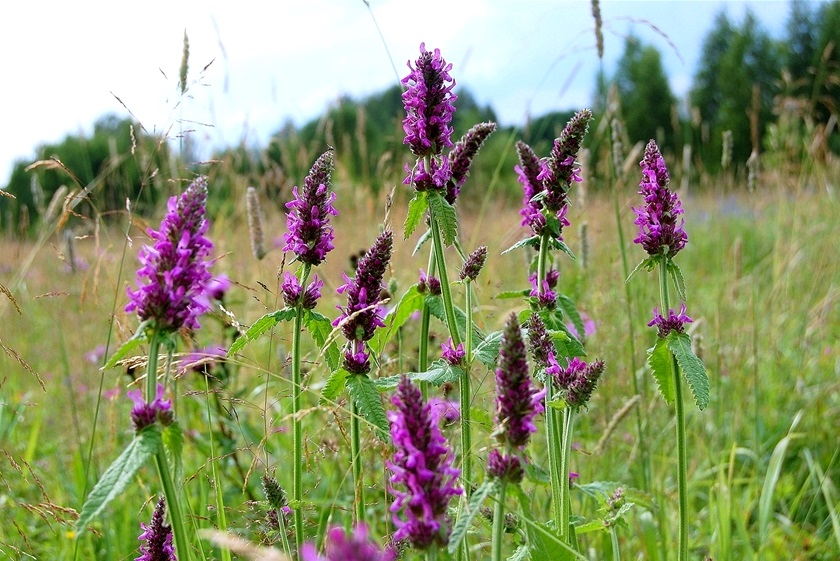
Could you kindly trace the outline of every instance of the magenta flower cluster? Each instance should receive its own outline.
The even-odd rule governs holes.
[[[158,384],[156,388],[156,395],[154,400],[150,403],[145,401],[140,390],[132,390],[127,392],[127,396],[133,401],[134,405],[130,414],[135,432],[139,432],[146,427],[159,422],[165,426],[171,424],[174,419],[174,413],[172,409],[171,401],[163,399],[164,391],[163,385]]]
[[[558,363],[552,353],[549,357],[549,365],[546,370],[546,374],[556,387],[562,391],[564,399],[567,405],[574,408],[584,407],[590,399],[605,368],[605,363],[600,359],[588,364],[577,357],[567,360],[567,366],[563,367]]]
[[[319,555],[313,543],[307,543],[302,546],[300,552],[301,561],[392,561],[396,559],[397,553],[393,548],[387,548],[383,551],[380,547],[370,540],[368,529],[364,523],[359,523],[349,535],[342,528],[334,527],[327,532],[325,556]]]
[[[546,278],[540,283],[537,282],[537,272],[533,273],[528,277],[532,287],[529,296],[536,299],[540,308],[553,309],[556,305],[557,294],[554,290],[557,286],[560,274],[558,270],[552,269],[546,273]]]
[[[425,293],[427,289],[431,296],[439,296],[441,293],[441,284],[438,278],[427,274],[424,269],[420,269],[419,274],[419,279],[417,287],[418,292]]]
[[[452,147],[451,137],[452,131],[451,122],[455,108],[453,104],[457,97],[452,91],[456,81],[448,74],[453,66],[442,58],[439,48],[431,52],[426,50],[424,42],[420,44],[420,55],[413,67],[410,60],[407,64],[410,72],[401,82],[406,88],[402,98],[407,115],[403,122],[405,134],[404,144],[408,144],[413,154],[422,157],[440,153],[444,147]]]
[[[208,257],[213,244],[204,236],[209,226],[206,216],[207,183],[205,177],[199,177],[180,195],[169,199],[165,216],[159,230],[148,229],[148,234],[155,241],[152,247],[144,246],[139,253],[140,267],[137,272],[138,290],[127,289],[130,300],[125,309],[128,313],[135,310],[142,321],[152,321],[157,329],[172,332],[182,328],[195,329],[199,327],[198,316],[208,310],[206,287],[211,278]]]
[[[286,271],[284,274],[284,279],[281,285],[281,290],[285,305],[290,308],[294,308],[301,304],[303,309],[314,309],[321,296],[320,290],[324,283],[319,279],[317,275],[313,275],[312,281],[304,288],[296,275]]]
[[[390,261],[393,242],[392,231],[386,230],[378,236],[371,248],[358,260],[356,274],[352,279],[344,275],[345,284],[337,288],[338,294],[347,294],[347,304],[345,308],[338,307],[342,313],[333,323],[334,326],[340,326],[349,344],[344,357],[344,367],[351,373],[368,373],[370,368],[365,342],[372,338],[376,328],[384,326],[382,312],[377,304],[385,287],[383,281],[384,275]]]
[[[333,249],[334,232],[330,222],[330,217],[339,214],[332,204],[336,198],[335,193],[329,190],[333,161],[333,152],[330,150],[321,155],[316,161],[305,179],[303,188],[299,190],[296,185],[293,189],[294,199],[285,205],[289,210],[287,217],[287,231],[284,235],[285,245],[282,251],[292,251],[302,263],[313,266],[318,265],[325,260],[327,253]]]
[[[660,256],[672,258],[685,247],[688,237],[683,228],[685,222],[678,216],[684,213],[678,195],[669,189],[669,174],[663,158],[655,141],[651,140],[647,145],[643,159],[640,163],[642,170],[642,179],[639,193],[644,199],[644,206],[633,209],[637,216],[635,223],[639,228],[638,236],[632,241],[641,245],[651,257]]]
[[[667,318],[662,316],[658,307],[654,308],[654,317],[647,325],[650,327],[656,326],[658,330],[658,336],[663,338],[668,336],[672,331],[678,333],[684,333],[684,325],[687,323],[692,323],[693,319],[686,314],[686,304],[682,303],[680,312],[676,313],[674,309],[669,309]]]
[[[143,531],[138,538],[141,542],[145,542],[139,547],[141,554],[135,561],[177,561],[177,559],[172,542],[173,538],[171,527],[164,523],[165,507],[165,499],[161,497],[154,510],[153,516],[150,524],[141,523],[141,527]]]
[[[405,539],[414,547],[419,549],[446,546],[450,529],[446,511],[451,498],[463,492],[454,485],[461,471],[452,467],[453,455],[438,427],[438,409],[433,410],[423,399],[421,392],[407,377],[403,376],[392,401],[396,409],[388,412],[392,437],[396,450],[393,460],[387,462],[387,467],[394,474],[390,477],[391,491],[396,498],[391,507],[397,529],[394,538],[395,542]]]
[[[463,343],[459,343],[456,348],[450,336],[441,346],[442,352],[442,358],[449,364],[453,366],[463,366],[465,357],[466,355]]]

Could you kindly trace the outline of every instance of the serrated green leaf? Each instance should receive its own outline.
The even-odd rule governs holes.
[[[691,347],[690,337],[685,333],[679,333],[672,331],[666,338],[668,350],[673,353],[680,371],[686,379],[692,392],[696,404],[701,411],[708,406],[710,398],[710,385],[706,370],[702,362],[694,353]]]
[[[147,339],[145,328],[148,325],[147,322],[143,322],[134,335],[119,347],[102,368],[105,369],[113,368],[121,360],[126,357],[135,349],[144,343]]]
[[[438,319],[446,325],[446,321],[444,307],[441,296],[426,295],[426,303],[431,315]],[[461,340],[464,340],[466,332],[465,328],[467,320],[466,315],[458,306],[453,306],[456,324]],[[484,333],[473,324],[473,341],[482,341],[484,338]]]
[[[265,314],[249,327],[245,334],[234,341],[227,353],[228,358],[232,356],[281,321],[287,321],[293,319],[297,310],[290,308],[284,308],[273,312]]]
[[[427,371],[407,374],[412,381],[418,382],[426,382],[438,387],[448,382],[453,383],[457,382],[462,376],[464,371],[459,367],[454,367],[441,359],[437,359],[432,363]]]
[[[503,291],[493,296],[493,299],[509,299],[520,298],[528,296],[530,291],[527,288],[522,290],[515,290]]]
[[[609,530],[602,519],[594,519],[576,526],[576,531],[577,535],[581,535],[595,531],[604,531]]]
[[[539,313],[542,319],[552,337],[552,341],[557,351],[557,358],[565,357],[569,358],[586,356],[586,352],[582,344],[571,332],[564,322],[562,315],[562,310],[555,309],[547,312]],[[557,333],[562,333],[562,336],[558,336]]]
[[[116,460],[111,464],[89,494],[83,506],[76,525],[77,536],[85,532],[90,522],[106,508],[111,501],[121,494],[126,487],[131,483],[138,470],[153,456],[160,450],[162,443],[161,431],[157,425],[150,425],[137,434]]]
[[[686,290],[685,281],[680,268],[676,263],[669,259],[667,262],[667,269],[672,279],[676,289],[678,298],[682,301],[686,301]]]
[[[526,545],[520,545],[514,552],[511,556],[507,558],[507,561],[524,561],[529,558],[529,551]]]
[[[522,247],[528,246],[529,247],[539,247],[540,241],[540,236],[532,236],[517,242],[501,253],[503,255]]]
[[[378,389],[374,383],[368,376],[361,374],[348,376],[346,383],[351,398],[355,403],[359,412],[375,429],[375,433],[383,442],[388,442],[390,428]]]
[[[552,249],[559,250],[563,252],[569,256],[573,261],[576,261],[576,257],[570,248],[562,240],[556,239],[552,239]]]
[[[660,393],[667,403],[673,404],[675,399],[675,387],[672,366],[673,365],[671,352],[668,348],[666,339],[662,338],[658,338],[654,347],[648,350],[648,364],[651,369],[658,386]]]
[[[403,326],[414,313],[421,310],[425,301],[425,295],[418,292],[417,285],[413,285],[403,294],[396,306],[384,319],[385,327],[378,329],[369,343],[369,347],[374,355],[378,355],[383,351],[386,344],[399,328]]]
[[[339,367],[340,353],[334,339],[329,339],[333,329],[331,321],[325,316],[310,309],[304,316],[303,321],[304,326],[310,333],[321,350],[320,352],[325,358],[330,371],[333,372]]]
[[[475,517],[480,511],[482,505],[487,498],[498,491],[498,480],[492,479],[483,483],[476,489],[473,492],[468,503],[466,511],[461,512],[452,529],[447,549],[451,555],[456,552],[467,533],[472,522]]]
[[[635,266],[625,281],[625,283],[629,283],[632,278],[643,268],[647,269],[648,271],[652,271],[655,266],[657,262],[655,258],[650,257],[643,260]]]
[[[174,475],[176,480],[182,479],[183,471],[182,450],[183,452],[184,435],[179,423],[176,421],[163,428],[162,434],[162,442],[170,465],[173,466]]]
[[[342,368],[338,368],[331,373],[321,393],[321,396],[319,401],[322,405],[334,402],[345,388],[347,379],[349,372]]]
[[[378,390],[381,392],[389,391],[395,389],[398,385],[402,375],[394,375],[390,376],[384,377],[374,379],[373,381]]]
[[[478,360],[489,369],[493,369],[496,364],[503,332],[502,330],[489,333],[475,348],[473,354],[473,358]]]
[[[420,237],[417,242],[413,250],[412,255],[415,255],[426,242],[431,239],[432,233],[430,229],[427,229]]]
[[[428,201],[429,208],[438,224],[440,228],[444,245],[449,246],[453,244],[458,234],[458,224],[457,213],[455,209],[443,196],[435,192],[429,194]]]
[[[582,319],[579,312],[576,307],[575,303],[567,296],[563,294],[558,294],[556,302],[558,306],[566,317],[568,317],[571,321],[580,337],[584,337],[584,327]]]
[[[414,196],[409,202],[407,214],[404,226],[404,238],[407,239],[412,235],[422,220],[428,207],[428,198],[426,192],[416,192]]]

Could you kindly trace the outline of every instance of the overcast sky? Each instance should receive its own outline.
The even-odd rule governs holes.
[[[277,0],[273,2],[171,1],[122,2],[91,0],[10,2],[0,9],[0,127],[0,185],[5,185],[15,159],[34,159],[37,144],[60,141],[67,133],[90,132],[95,121],[108,112],[128,117],[128,109],[150,132],[191,128],[199,146],[214,147],[237,144],[244,138],[250,145],[262,144],[289,119],[299,125],[317,115],[341,95],[364,96],[396,83],[407,71],[405,61],[417,58],[420,41],[441,49],[444,57],[455,65],[452,74],[459,85],[468,87],[480,103],[491,103],[503,124],[521,123],[525,115],[589,105],[598,65],[589,1],[533,0],[369,0],[370,10],[363,0]],[[790,6],[786,0],[730,1],[661,1],[609,0],[601,2],[605,28],[607,70],[611,72],[629,31],[661,50],[675,93],[685,94],[698,61],[702,40],[720,9],[739,22],[749,6],[772,35],[781,37]],[[190,40],[190,95],[181,101],[177,86],[184,30]]]

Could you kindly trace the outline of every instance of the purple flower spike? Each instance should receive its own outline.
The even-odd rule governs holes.
[[[153,424],[158,420],[164,425],[168,425],[172,423],[174,419],[174,414],[171,408],[171,401],[163,399],[164,390],[163,385],[158,384],[156,390],[156,397],[151,403],[147,403],[143,398],[140,390],[132,390],[127,392],[127,396],[133,401],[134,406],[131,412],[131,417],[135,432],[139,432],[144,428]]]
[[[460,272],[459,277],[462,280],[470,279],[470,281],[475,281],[485,264],[487,256],[487,246],[480,246],[468,256]]]
[[[442,351],[442,358],[448,363],[453,366],[463,366],[465,357],[465,351],[463,343],[459,343],[457,347],[453,347],[453,343],[451,337],[441,345]]]
[[[331,173],[333,165],[333,153],[330,149],[317,159],[304,181],[304,187],[299,191],[297,185],[293,189],[294,199],[285,205],[289,210],[287,217],[287,226],[288,232],[284,234],[285,245],[282,251],[292,251],[302,263],[314,266],[324,261],[328,252],[334,248],[332,241],[334,237],[333,227],[329,224],[330,217],[339,214],[332,204],[336,198],[335,193],[329,190]]]
[[[684,325],[687,323],[692,323],[693,319],[686,315],[686,303],[682,303],[679,315],[673,309],[669,309],[667,318],[661,315],[658,307],[654,308],[654,317],[647,325],[650,327],[656,326],[658,329],[658,336],[663,338],[668,336],[670,332],[674,331],[678,333],[684,333]]]
[[[446,199],[451,205],[455,203],[460,190],[468,175],[474,158],[489,135],[495,131],[497,127],[496,123],[490,122],[475,124],[456,144],[449,156],[451,164],[451,178],[447,185]]]
[[[684,220],[678,220],[679,215],[684,213],[678,195],[669,189],[669,175],[663,158],[655,142],[651,139],[646,148],[644,157],[640,164],[643,176],[638,193],[644,197],[644,206],[632,209],[638,215],[634,223],[639,227],[639,234],[633,241],[643,247],[650,256],[661,256],[672,258],[685,247],[688,237],[683,228]]]
[[[395,542],[406,538],[415,548],[443,547],[447,544],[450,530],[446,511],[451,498],[463,492],[454,485],[461,471],[452,467],[453,455],[440,431],[437,418],[429,404],[424,402],[421,392],[407,377],[403,376],[392,401],[397,410],[388,412],[392,436],[396,449],[393,461],[387,461],[387,467],[393,474],[389,480],[391,485],[404,489],[391,488],[392,492],[396,498],[390,509],[394,516],[394,522],[397,528],[394,538]]]
[[[320,280],[317,275],[313,275],[313,280],[305,289],[301,286],[300,281],[297,276],[286,271],[284,274],[284,280],[281,285],[281,289],[284,301],[287,307],[294,308],[299,304],[305,309],[314,309],[321,296],[320,290],[323,286],[323,281]]]
[[[570,407],[579,408],[586,405],[590,399],[605,368],[605,364],[601,359],[588,364],[577,357],[567,360],[569,365],[565,368],[559,365],[552,353],[549,359],[550,364],[546,371],[546,373],[557,387],[565,392],[564,399]]]
[[[488,457],[487,472],[490,476],[505,481],[513,483],[517,483],[521,482],[524,476],[524,471],[519,457],[512,455],[504,455],[496,449],[490,452]]]
[[[392,231],[386,231],[379,235],[370,249],[358,261],[356,275],[353,279],[345,277],[345,284],[338,288],[339,294],[347,293],[347,305],[345,309],[339,308],[343,313],[333,322],[334,326],[342,325],[343,332],[348,341],[369,341],[373,336],[376,328],[384,326],[381,310],[376,305],[384,288],[383,277],[390,261],[393,242]]]
[[[550,336],[543,321],[537,313],[531,315],[528,326],[528,341],[531,354],[537,368],[544,368],[548,367],[550,358],[553,358],[554,346]]]
[[[543,164],[539,177],[542,181],[547,194],[544,203],[548,210],[555,212],[566,206],[568,199],[567,194],[572,182],[581,182],[575,159],[581,147],[583,139],[587,132],[592,113],[587,108],[575,114],[555,141],[550,157]]]
[[[518,181],[523,185],[523,209],[519,212],[523,217],[522,225],[534,228],[534,223],[538,216],[542,217],[542,202],[531,200],[544,189],[542,183],[538,177],[540,173],[540,161],[530,146],[520,140],[516,145],[520,163],[514,168],[518,177]]]
[[[138,290],[127,289],[130,300],[125,309],[128,313],[135,310],[142,321],[153,320],[156,328],[165,331],[176,331],[182,328],[195,329],[199,327],[198,316],[208,310],[206,287],[211,278],[208,257],[213,244],[205,237],[209,224],[205,217],[207,190],[206,178],[200,176],[181,195],[169,198],[167,213],[158,230],[149,229],[148,234],[154,241],[153,247],[145,246],[139,252],[140,267],[137,272]]]
[[[396,557],[397,552],[391,548],[387,548],[383,551],[374,543],[370,540],[367,526],[363,523],[359,523],[351,534],[346,534],[343,529],[336,527],[329,530],[327,534],[326,545],[326,556],[319,556],[314,544],[308,543],[303,545],[300,552],[302,561],[393,561]]]
[[[141,556],[136,558],[135,561],[177,561],[174,548],[172,543],[173,537],[171,527],[164,523],[165,505],[165,499],[161,497],[154,510],[153,516],[150,524],[148,525],[141,523],[142,532],[138,539],[145,543],[140,546]]]
[[[452,131],[451,122],[455,108],[453,103],[458,97],[451,92],[455,82],[449,74],[453,66],[442,59],[439,48],[431,52],[426,50],[425,43],[421,43],[420,48],[421,55],[416,61],[414,66],[408,61],[410,73],[400,82],[407,88],[402,97],[407,116],[402,123],[406,135],[403,144],[408,144],[413,154],[419,157],[440,154],[444,147],[452,147],[451,137]]]
[[[344,368],[349,372],[355,374],[367,374],[370,370],[371,366],[370,364],[369,355],[365,350],[363,344],[354,342],[355,343],[351,343],[351,348],[357,345],[362,348],[348,349],[345,352],[343,363]]]
[[[535,389],[531,384],[526,357],[526,350],[515,313],[510,315],[504,329],[500,346],[499,360],[496,375],[497,392],[496,401],[496,424],[502,428],[496,438],[513,448],[523,448],[528,443],[531,434],[537,431],[534,421],[535,416],[543,410],[541,401],[544,393]]]

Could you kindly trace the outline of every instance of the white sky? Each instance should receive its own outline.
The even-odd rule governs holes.
[[[246,142],[261,145],[290,118],[298,125],[317,115],[342,94],[358,97],[378,91],[398,81],[364,0],[277,0],[270,2],[197,0],[124,2],[93,0],[24,2],[19,0],[0,7],[0,126],[0,185],[6,184],[15,159],[35,160],[37,144],[59,141],[69,133],[90,132],[95,121],[108,112],[128,116],[118,97],[147,130],[178,130],[178,119],[196,121],[194,139],[206,149]],[[588,106],[598,66],[589,1],[547,0],[368,0],[400,77],[407,73],[405,61],[417,58],[420,41],[441,49],[458,84],[467,86],[481,103],[491,103],[503,124],[521,123],[527,113],[536,116],[551,110]],[[606,42],[606,69],[611,72],[623,49],[623,38],[630,30],[661,51],[674,89],[679,96],[689,88],[702,41],[716,13],[723,8],[739,23],[748,5],[775,37],[782,35],[789,8],[787,0],[729,1],[667,1],[601,0]],[[177,86],[184,30],[190,38],[190,96],[179,105]],[[680,53],[683,63],[665,39],[639,20],[646,20],[668,36]]]

